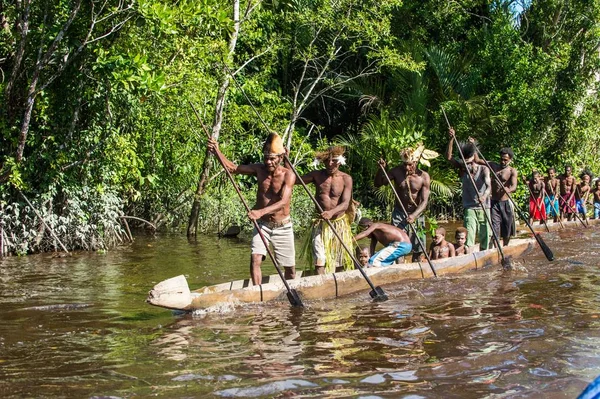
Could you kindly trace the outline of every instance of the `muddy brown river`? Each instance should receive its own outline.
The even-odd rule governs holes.
[[[384,287],[391,300],[373,304],[367,292],[333,300],[306,302],[306,309],[293,309],[286,303],[244,306],[228,313],[200,315],[178,314],[145,304],[146,293],[156,282],[184,273],[193,288],[248,276],[249,240],[206,237],[191,245],[182,236],[138,237],[133,245],[105,253],[79,253],[67,258],[49,254],[0,260],[0,398],[119,398],[142,397],[177,398],[277,397],[370,398],[575,398],[600,372],[600,227],[556,232],[544,236],[557,260],[548,263],[539,250],[519,261],[518,271],[505,273],[494,267],[462,275],[415,281]],[[266,266],[263,273],[274,273],[272,266]]]

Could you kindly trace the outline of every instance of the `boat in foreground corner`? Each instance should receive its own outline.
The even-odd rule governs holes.
[[[155,306],[184,311],[203,310],[207,311],[233,307],[243,303],[256,303],[274,301],[286,301],[286,288],[278,275],[265,276],[261,285],[254,286],[249,279],[241,280],[203,287],[194,291],[190,291],[186,278],[182,275],[161,281],[149,293],[146,301]],[[296,290],[303,300],[326,299],[370,290],[370,286],[358,270],[352,270],[338,273],[302,277],[302,272],[298,272],[295,280],[287,280],[291,288]],[[496,248],[465,255],[432,261],[438,275],[454,274],[501,264],[501,259]],[[406,280],[434,277],[426,261],[381,267],[364,268],[375,286],[382,286]],[[539,249],[533,237],[526,239],[512,239],[509,246],[503,247],[504,257],[517,258]],[[577,222],[565,222],[566,226],[575,227]],[[558,230],[558,224],[549,225],[551,230]],[[596,224],[598,220],[591,220],[589,224]]]

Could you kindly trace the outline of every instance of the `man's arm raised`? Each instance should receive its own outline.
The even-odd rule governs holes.
[[[382,186],[387,184],[387,179],[385,179],[384,175],[381,168],[386,169],[387,166],[386,161],[383,159],[378,159],[378,164],[382,167],[378,168],[378,169],[375,176],[374,184],[375,188],[378,188]],[[392,176],[390,179],[393,180]]]
[[[209,137],[207,145],[210,152],[214,154],[220,160],[230,173],[236,174],[255,175],[257,174],[257,168],[256,164],[246,165],[237,165],[225,157],[225,156],[220,150],[217,141]]]
[[[458,161],[453,158],[453,147],[454,143],[453,143],[455,136],[455,132],[453,128],[449,128],[449,138],[450,136],[449,142],[447,147],[446,156],[447,159],[454,168],[460,169],[461,165]]]

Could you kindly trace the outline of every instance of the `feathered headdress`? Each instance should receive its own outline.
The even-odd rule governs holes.
[[[345,165],[346,159],[343,154],[345,153],[344,147],[338,146],[332,146],[327,149],[323,151],[319,151],[315,153],[315,159],[312,164],[315,167],[319,164],[330,158],[337,161],[341,165]]]
[[[402,162],[412,162],[419,163],[423,164],[427,166],[431,166],[429,160],[433,159],[439,156],[439,153],[431,150],[426,149],[422,142],[419,142],[415,148],[411,147],[407,147],[400,152],[400,155]]]

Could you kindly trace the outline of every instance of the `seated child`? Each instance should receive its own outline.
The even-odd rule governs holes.
[[[403,230],[390,224],[378,222],[376,223],[367,218],[362,218],[358,224],[359,229],[364,230],[354,237],[356,241],[368,237],[371,239],[370,252],[373,253],[378,242],[384,245],[384,248],[373,255],[369,260],[369,264],[373,266],[387,266],[391,265],[399,258],[410,253],[412,249],[412,245],[407,233]]]
[[[466,244],[466,242],[468,231],[465,227],[457,227],[455,234],[455,241],[454,246],[455,252],[455,256],[464,255],[470,253],[470,248]]]
[[[452,243],[447,242],[445,239],[446,232],[444,228],[440,227],[435,230],[433,237],[433,241],[430,247],[430,253],[429,253],[431,260],[441,259],[455,256],[455,249]]]
[[[359,245],[361,246],[356,247],[356,255],[357,259],[363,268],[365,267],[369,267],[370,266],[368,263],[370,256],[370,252],[369,247],[368,247],[364,245]]]
[[[594,219],[600,219],[600,178],[598,178],[595,182],[595,187],[592,191],[593,195]]]

